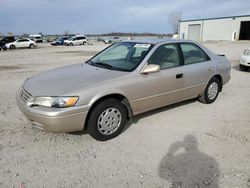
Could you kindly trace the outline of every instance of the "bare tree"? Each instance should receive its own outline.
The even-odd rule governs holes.
[[[168,21],[171,27],[174,32],[175,33],[177,34],[178,33],[179,21],[181,20],[182,16],[182,12],[175,11],[177,12],[173,12],[169,13],[168,17]]]
[[[24,33],[20,36],[24,38],[30,37],[29,36],[29,34],[28,33]]]
[[[64,34],[65,36],[70,35],[70,31],[66,30],[65,32],[64,30]]]

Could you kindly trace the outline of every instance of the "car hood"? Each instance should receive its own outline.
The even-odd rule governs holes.
[[[94,84],[103,82],[112,79],[116,79],[128,73],[124,72],[106,69],[92,66],[85,63],[81,64],[72,65],[56,69],[45,72],[32,77],[26,80],[23,85],[23,88],[33,96],[59,96],[68,95],[66,94],[75,90],[89,86]]]

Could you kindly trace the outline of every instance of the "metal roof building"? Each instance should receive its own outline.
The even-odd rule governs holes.
[[[179,26],[179,38],[182,39],[186,39],[199,41],[220,40],[234,41],[235,40],[250,40],[250,15],[243,15],[239,16],[223,17],[203,19],[188,20],[184,20],[180,21]]]

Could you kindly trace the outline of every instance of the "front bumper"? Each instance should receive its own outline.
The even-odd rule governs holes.
[[[16,97],[16,101],[19,108],[26,118],[30,121],[32,126],[39,129],[44,130],[51,132],[70,132],[79,131],[83,130],[89,107],[88,105],[82,106],[78,106],[66,108],[53,108],[38,106],[36,106],[32,107],[26,105],[28,104],[22,100],[19,94],[19,92],[17,92]]]
[[[242,57],[241,55],[240,62],[241,65],[250,67],[250,56],[243,55]]]

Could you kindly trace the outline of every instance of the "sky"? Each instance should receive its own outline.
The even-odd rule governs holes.
[[[168,17],[169,13],[177,11],[182,13],[182,19],[187,19],[208,18],[225,16],[246,15],[250,15],[250,0],[163,0],[78,0],[0,0],[0,32],[4,34],[11,32],[15,34],[20,34],[27,33],[32,34],[41,32],[44,34],[63,34],[66,30],[72,33],[93,34],[98,34],[112,32],[141,32],[164,33],[174,33],[168,22]]]

